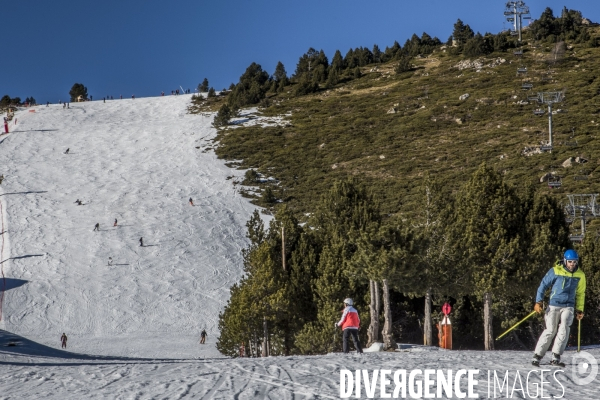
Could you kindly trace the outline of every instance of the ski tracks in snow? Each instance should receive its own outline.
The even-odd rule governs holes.
[[[12,299],[8,308],[11,317],[7,329],[50,345],[56,345],[61,332],[66,332],[77,351],[144,356],[181,356],[218,354],[214,346],[218,316],[229,297],[228,288],[243,276],[241,250],[247,243],[245,224],[255,207],[235,194],[228,176],[243,173],[228,168],[211,152],[198,152],[197,143],[216,134],[209,118],[184,114],[190,96],[82,103],[65,110],[60,105],[38,107],[37,112],[20,119],[20,131],[3,142],[0,150],[10,177],[3,185],[3,189],[18,193],[45,191],[11,207],[8,219],[11,225],[13,247],[20,254],[46,254],[45,258],[20,260],[11,267],[11,277],[28,280],[28,284],[9,292]],[[210,346],[189,347],[189,340],[203,329],[209,332]],[[133,339],[140,341],[133,346],[123,345]],[[187,202],[190,196],[196,201],[193,207]],[[92,230],[96,223],[101,224],[98,233]],[[156,345],[161,339],[168,342],[163,346]],[[144,239],[144,247],[139,246],[139,237]],[[83,205],[74,204],[76,199],[83,200]],[[116,217],[119,226],[112,227]]]

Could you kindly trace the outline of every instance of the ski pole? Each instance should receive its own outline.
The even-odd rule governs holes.
[[[503,337],[508,333],[514,329],[518,326],[523,322],[532,316],[537,312],[535,311],[534,311],[517,323],[510,328],[498,337],[495,339],[497,340],[501,339]]]
[[[578,347],[577,352],[580,352],[580,340],[581,324],[581,320],[578,320]]]
[[[333,339],[331,346],[331,352],[335,351],[334,350],[335,343],[337,335],[337,328],[334,332]]]

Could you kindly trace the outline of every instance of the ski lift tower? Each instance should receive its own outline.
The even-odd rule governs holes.
[[[513,23],[513,31],[511,31],[511,35],[516,36],[518,35],[518,41],[521,42],[522,40],[522,19],[531,19],[529,7],[525,5],[525,2],[521,0],[517,1],[507,1],[506,6],[504,13],[507,19],[507,21]]]
[[[565,212],[567,216],[567,222],[573,222],[576,218],[581,218],[581,230],[580,234],[569,235],[571,240],[580,242],[585,238],[586,221],[587,219],[600,216],[600,207],[596,201],[598,194],[571,194],[567,196],[569,201],[565,208]]]
[[[557,92],[538,92],[537,102],[540,104],[548,104],[549,124],[549,140],[547,145],[542,146],[542,150],[552,150],[553,143],[552,130],[552,105],[561,102],[565,99],[562,91]]]

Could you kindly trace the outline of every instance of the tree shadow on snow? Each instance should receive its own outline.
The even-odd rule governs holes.
[[[18,192],[8,193],[0,194],[0,196],[12,195],[23,194],[32,194],[43,193],[47,193],[47,191],[30,191],[28,192]]]
[[[14,260],[27,258],[34,257],[42,257],[45,255],[43,254],[31,254],[33,255],[28,255],[13,257],[7,259],[0,262],[0,264],[1,264],[9,260]]]
[[[0,329],[0,355],[27,356],[35,356],[35,360],[30,359],[26,362],[14,361],[0,361],[0,365],[25,365],[52,366],[102,364],[94,361],[119,362],[138,362],[142,361],[151,362],[169,362],[173,363],[182,362],[188,362],[191,360],[179,359],[166,359],[144,358],[109,356],[102,356],[74,353],[43,345],[16,334]],[[92,363],[71,363],[53,362],[52,359],[65,359],[85,361],[89,361]],[[48,358],[47,362],[44,362],[43,358]],[[59,343],[59,337],[55,340]]]
[[[8,278],[4,278],[4,285],[0,279],[0,292],[5,291],[11,290],[26,284],[27,283],[29,283],[29,281],[20,279]]]

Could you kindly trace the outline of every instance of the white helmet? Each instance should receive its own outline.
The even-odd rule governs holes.
[[[344,300],[344,304],[351,306],[353,306],[353,300],[351,298],[347,298]]]

